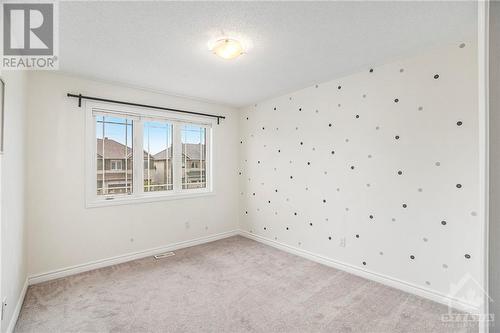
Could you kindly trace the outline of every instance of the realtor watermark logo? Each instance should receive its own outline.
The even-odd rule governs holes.
[[[39,2],[35,3],[13,2],[3,2],[2,7],[3,28],[2,35],[3,39],[2,46],[2,50],[1,69],[8,70],[58,70],[58,11],[57,2]]]
[[[448,294],[448,312],[441,315],[441,320],[455,327],[462,325],[464,326],[468,326],[470,322],[483,322],[487,326],[492,326],[494,322],[494,314],[481,312],[481,304],[485,301],[490,303],[494,301],[491,298],[483,288],[481,284],[477,281],[469,274],[464,275],[456,284],[450,284],[450,291]],[[462,312],[455,310],[454,305],[452,300],[459,300],[466,303],[470,311]]]

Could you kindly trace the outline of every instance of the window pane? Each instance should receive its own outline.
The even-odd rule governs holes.
[[[206,130],[205,128],[193,125],[184,125],[181,130],[182,150],[182,189],[206,188]]]
[[[173,190],[172,139],[172,125],[164,122],[144,122],[144,192],[165,191]]]
[[[119,117],[95,116],[96,123],[97,161],[97,195],[120,194],[130,194],[133,190],[133,154],[132,139],[133,127],[132,120]]]

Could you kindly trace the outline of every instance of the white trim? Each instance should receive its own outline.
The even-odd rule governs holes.
[[[163,191],[162,195],[158,194],[152,195],[148,193],[144,193],[142,196],[137,195],[133,197],[127,196],[126,195],[114,197],[114,199],[110,200],[106,200],[86,201],[86,208],[93,208],[113,206],[121,205],[138,204],[149,203],[163,201],[175,200],[190,199],[204,197],[215,196],[217,192],[204,189],[193,189],[191,190],[184,190],[180,193],[176,193],[171,191]]]
[[[481,312],[485,318],[489,318],[489,229],[489,1],[479,1],[478,4],[478,110],[479,135],[479,211],[480,224],[483,247],[480,254],[481,270],[481,278],[482,288],[486,291],[481,306]],[[489,322],[479,321],[479,332],[488,332],[489,328]]]
[[[450,305],[455,308],[462,311],[477,313],[478,308],[472,305],[425,288],[397,279],[381,274],[377,273],[335,260],[295,247],[242,230],[240,230],[240,235],[267,245],[274,247],[278,249],[304,258],[321,264],[341,270],[397,289],[446,305]]]
[[[207,127],[212,127],[216,125],[216,120],[205,116],[198,115],[180,114],[176,112],[161,110],[157,110],[145,107],[135,106],[129,106],[119,105],[115,103],[107,102],[84,101],[86,112],[90,111],[91,115],[95,114],[124,116],[133,120],[138,120],[138,118],[155,119],[163,119],[169,122],[192,123],[198,125],[203,125]]]
[[[28,282],[28,278],[26,278],[22,289],[20,294],[15,308],[8,326],[6,332],[7,333],[11,333],[13,332],[19,316],[25,297],[29,283]]]
[[[82,264],[72,266],[47,272],[30,276],[28,278],[29,285],[32,285],[56,279],[73,275],[80,273],[126,262],[152,256],[164,252],[172,251],[184,248],[211,242],[225,238],[231,237],[239,234],[239,230],[234,230],[225,232],[202,237],[190,240],[178,242],[163,246],[135,252],[104,259],[97,260]]]

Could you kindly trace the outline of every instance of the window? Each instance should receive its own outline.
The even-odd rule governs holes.
[[[144,148],[144,192],[163,191],[173,190],[173,161],[172,157],[173,153],[172,140],[172,125],[166,122],[154,121],[149,121],[144,123],[144,138],[143,142]]]
[[[97,168],[96,169],[97,194],[100,195],[131,193],[133,188],[133,160],[132,137],[132,120],[121,117],[99,115],[95,117],[96,147]]]
[[[117,203],[153,201],[188,196],[212,193],[211,174],[211,148],[210,143],[213,123],[211,119],[187,116],[153,110],[138,109],[98,103],[87,102],[87,140],[89,144],[87,150],[87,206],[92,207]]]
[[[181,139],[182,143],[182,189],[206,188],[206,168],[205,164],[206,148],[206,129],[198,126],[189,124],[182,127]]]
[[[122,160],[111,160],[111,170],[115,171],[122,170]]]

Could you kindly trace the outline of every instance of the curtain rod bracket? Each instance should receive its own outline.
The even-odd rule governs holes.
[[[82,96],[80,93],[78,96],[78,107],[82,108],[81,107]]]

